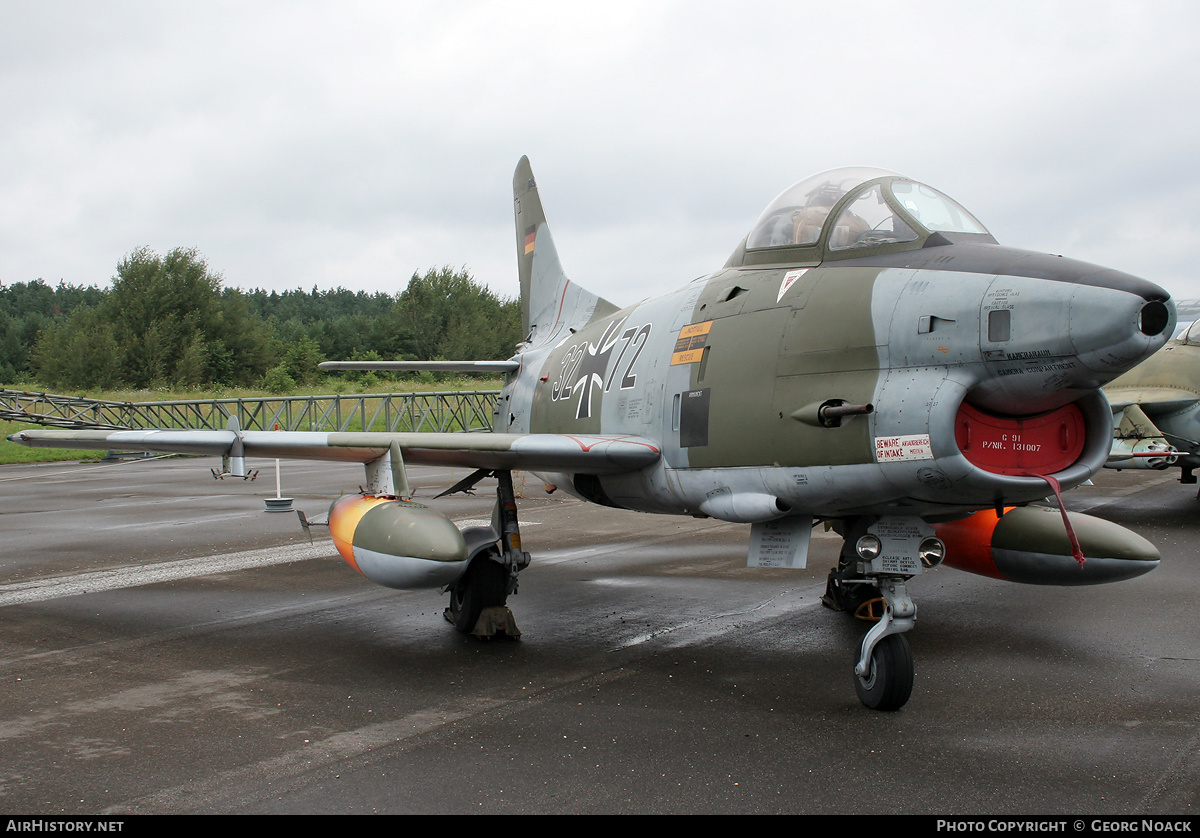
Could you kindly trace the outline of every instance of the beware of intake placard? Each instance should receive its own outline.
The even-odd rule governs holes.
[[[896,461],[929,460],[933,458],[929,434],[924,434],[880,437],[875,438],[876,450],[876,461],[880,463]]]

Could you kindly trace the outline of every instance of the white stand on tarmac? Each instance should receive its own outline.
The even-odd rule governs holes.
[[[264,499],[266,512],[285,512],[292,511],[293,497],[281,497],[280,466],[279,459],[275,459],[275,466],[276,488],[276,496],[272,498],[269,497]]]

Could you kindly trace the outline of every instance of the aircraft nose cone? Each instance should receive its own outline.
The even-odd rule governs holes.
[[[1010,274],[999,273],[984,296],[980,347],[994,374],[971,389],[971,400],[974,405],[1002,414],[1025,415],[1053,410],[1080,397],[1083,391],[1099,388],[1143,361],[1165,345],[1175,331],[1176,305],[1166,290],[1141,278],[1061,258],[1040,257],[1023,260]]]
[[[1158,297],[1149,299],[1138,293],[1121,289],[1080,285],[1075,287],[1070,304],[1069,333],[1071,344],[1079,361],[1090,370],[1112,376],[1122,373],[1144,360],[1163,346],[1170,338],[1176,322],[1175,303],[1165,291]]]

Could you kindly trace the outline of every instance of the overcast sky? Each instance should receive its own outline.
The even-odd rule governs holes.
[[[463,265],[503,295],[517,295],[511,181],[518,157],[529,155],[563,264],[572,279],[622,305],[664,291],[721,266],[770,199],[796,180],[838,165],[869,165],[892,169],[935,186],[963,203],[1005,244],[1068,255],[1145,276],[1180,297],[1200,297],[1195,251],[1200,234],[1200,4],[1188,2],[780,2],[756,3],[229,2],[0,2],[0,282],[105,284],[123,255],[138,247],[196,247],[230,286],[399,291],[414,271]]]

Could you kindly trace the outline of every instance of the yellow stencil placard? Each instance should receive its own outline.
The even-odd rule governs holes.
[[[703,348],[674,353],[671,361],[671,365],[687,364],[699,362],[702,358],[703,352]]]
[[[683,327],[679,334],[671,360],[671,365],[687,364],[699,362],[713,321],[709,320]]]

